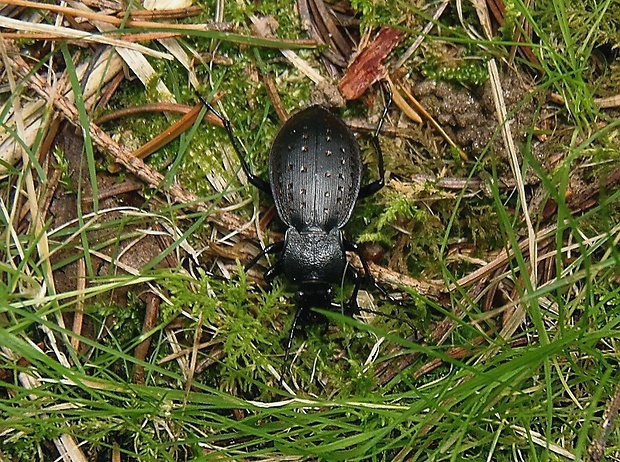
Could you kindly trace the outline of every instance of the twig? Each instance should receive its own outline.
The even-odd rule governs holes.
[[[151,335],[148,334],[155,328],[158,316],[161,299],[155,294],[149,292],[146,295],[146,310],[143,323],[142,335],[147,337],[135,348],[134,357],[140,361],[144,361],[150,347],[151,341]],[[135,369],[132,382],[138,384],[143,384],[145,380],[145,369],[143,365],[138,364]]]
[[[266,73],[262,73],[263,82],[264,82],[267,93],[272,103],[280,121],[283,123],[287,121],[289,117],[289,115],[283,104],[278,92],[273,78],[270,74]]]
[[[136,28],[173,31],[200,32],[209,32],[218,33],[218,38],[236,43],[246,44],[252,42],[260,46],[287,49],[315,48],[318,44],[313,40],[291,40],[267,37],[247,37],[242,35],[227,32],[230,26],[219,24],[183,24],[132,20],[124,21],[124,19],[79,8],[64,7],[51,4],[21,0],[7,0],[2,3],[50,11],[73,17],[81,17],[116,26],[122,26]],[[120,41],[122,46],[131,48]],[[156,51],[145,48],[152,53]],[[58,28],[49,25],[53,30]],[[162,54],[166,56],[170,59],[170,55]]]

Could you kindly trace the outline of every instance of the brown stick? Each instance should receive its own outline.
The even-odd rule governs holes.
[[[149,292],[146,296],[146,310],[143,325],[142,334],[144,335],[154,329],[159,313],[159,307],[162,300],[157,296]],[[144,361],[148,353],[151,342],[151,336],[149,336],[136,347],[134,354],[135,358],[141,361]],[[137,384],[143,384],[145,380],[145,370],[143,365],[137,364],[135,370],[133,377],[133,382]]]

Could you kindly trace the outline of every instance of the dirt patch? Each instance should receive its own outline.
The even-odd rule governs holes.
[[[445,82],[431,80],[422,82],[415,86],[415,93],[422,104],[456,143],[464,150],[475,157],[483,153],[491,141],[494,154],[505,157],[505,148],[498,130],[498,120],[490,81],[479,88],[470,89]],[[535,124],[538,102],[535,96],[529,97],[533,86],[528,76],[511,71],[501,76],[501,84],[508,113],[512,115],[511,129],[518,148],[526,142],[529,133]],[[535,142],[533,147],[537,152],[541,151],[539,143]]]

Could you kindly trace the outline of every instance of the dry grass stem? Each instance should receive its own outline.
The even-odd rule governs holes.
[[[526,197],[523,176],[519,162],[517,151],[514,143],[507,112],[497,66],[494,60],[489,60],[488,66],[493,93],[497,114],[498,121],[501,127],[501,131],[504,142],[509,155],[510,162],[515,180],[528,233],[530,265],[531,272],[529,276],[531,288],[535,290],[538,278],[537,273],[538,263],[536,233],[530,216],[528,202]]]
[[[127,49],[131,50],[160,59],[172,59],[172,56],[166,53],[158,52],[142,45],[111,38],[103,35],[94,35],[89,32],[84,32],[73,29],[45,24],[37,24],[33,23],[0,16],[0,27],[33,33],[44,34],[61,39],[80,40],[86,42],[96,43],[108,45],[116,47],[120,49]]]

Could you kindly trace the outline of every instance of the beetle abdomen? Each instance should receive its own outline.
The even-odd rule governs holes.
[[[300,231],[319,229],[327,231],[344,226],[350,216],[360,189],[362,162],[359,145],[352,132],[341,119],[322,106],[314,105],[292,116],[280,129],[272,145],[269,162],[270,180],[274,199],[279,215],[284,222]]]

